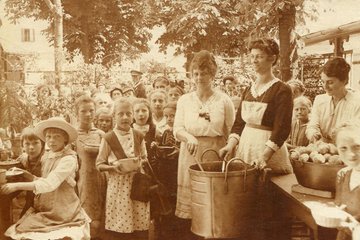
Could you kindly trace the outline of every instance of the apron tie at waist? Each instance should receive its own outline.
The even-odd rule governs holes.
[[[252,128],[259,129],[263,130],[272,131],[272,128],[267,126],[255,124],[250,123],[246,123],[246,126]]]

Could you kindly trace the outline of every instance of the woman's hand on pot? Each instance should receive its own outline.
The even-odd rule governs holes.
[[[265,161],[267,163],[270,159],[274,153],[275,151],[271,148],[267,146],[266,146],[263,152],[263,161]]]
[[[267,146],[266,146],[264,150],[262,156],[262,160],[261,158],[257,165],[259,169],[263,169],[267,167],[267,164],[268,162],[271,158],[274,152],[274,150]]]
[[[230,156],[231,158],[231,154],[233,150],[233,149],[228,143],[227,145],[219,150],[219,154],[220,158],[224,159],[225,160],[229,160]]]
[[[194,136],[190,135],[187,138],[186,146],[188,151],[189,151],[190,154],[194,156],[196,154],[198,147],[198,141]]]

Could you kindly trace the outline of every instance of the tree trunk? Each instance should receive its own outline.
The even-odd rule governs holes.
[[[280,62],[281,80],[285,82],[291,79],[292,75],[290,65],[291,67],[291,61],[290,57],[292,52],[295,45],[291,43],[291,34],[295,27],[295,16],[296,10],[294,5],[290,3],[286,3],[283,9],[279,11],[280,16],[279,21],[279,29],[280,51]]]
[[[84,58],[84,62],[86,63],[90,63],[91,56],[90,55],[90,46],[89,35],[89,31],[88,24],[89,24],[87,20],[88,16],[84,15],[82,15],[81,20],[81,29],[83,33],[83,35],[81,38],[81,51]]]
[[[54,14],[55,36],[54,35],[55,56],[55,86],[59,91],[60,94],[60,85],[62,81],[62,77],[63,55],[63,17],[61,0],[54,0],[54,5],[56,10]]]

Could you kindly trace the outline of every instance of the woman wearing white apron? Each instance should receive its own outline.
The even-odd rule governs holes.
[[[293,106],[291,89],[273,75],[272,66],[276,63],[279,52],[279,48],[276,42],[271,39],[259,39],[252,42],[250,46],[250,53],[251,61],[257,74],[257,79],[251,86],[244,91],[239,109],[226,146],[220,150],[220,155],[226,157],[232,152],[237,145],[236,157],[238,157],[250,164],[255,164],[262,168],[265,167],[271,168],[273,173],[292,173],[292,168],[288,156],[288,152],[284,143],[290,133],[291,127],[292,110]]]
[[[179,239],[192,239],[188,235],[192,216],[191,207],[191,194],[190,185],[189,166],[196,164],[196,159],[199,161],[210,161],[219,160],[215,154],[206,154],[204,159],[200,159],[203,151],[210,148],[217,151],[225,145],[228,136],[235,117],[235,112],[233,104],[229,96],[220,91],[217,91],[212,87],[216,72],[217,67],[214,57],[207,51],[203,50],[195,54],[191,64],[191,71],[193,79],[196,85],[196,90],[180,97],[177,104],[177,109],[174,122],[174,136],[181,142],[178,165],[178,177],[177,200],[175,216],[187,220],[182,220],[183,223],[180,232],[182,233]]]
[[[250,43],[250,53],[251,61],[257,74],[257,79],[252,85],[244,91],[239,109],[226,146],[220,150],[220,155],[227,159],[237,145],[236,156],[250,164],[255,164],[260,168],[272,168],[272,173],[281,174],[292,173],[292,167],[290,163],[286,146],[284,143],[288,137],[291,129],[292,110],[293,108],[292,93],[290,87],[275,77],[272,71],[272,67],[276,62],[279,52],[279,47],[275,41],[271,39],[259,39]],[[275,226],[273,221],[275,212],[272,211],[272,202],[275,202],[271,192],[264,188],[257,201],[256,213],[254,227],[250,232],[254,235],[255,239],[273,239],[270,234],[275,231]]]

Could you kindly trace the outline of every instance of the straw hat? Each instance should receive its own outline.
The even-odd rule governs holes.
[[[48,128],[58,128],[66,132],[69,136],[69,143],[73,142],[77,137],[77,132],[75,128],[64,119],[60,117],[53,117],[46,120],[40,122],[35,126],[34,130],[36,134],[41,140],[45,141],[45,139],[44,130]]]

